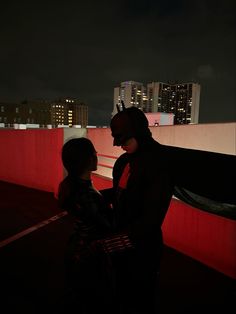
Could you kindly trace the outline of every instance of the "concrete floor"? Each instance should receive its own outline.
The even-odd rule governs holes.
[[[0,313],[22,313],[26,314],[51,313],[58,313],[62,302],[64,278],[63,255],[67,239],[71,231],[72,225],[71,219],[66,215],[31,232],[5,245],[0,248],[0,276],[1,288]],[[236,313],[236,286],[234,280],[168,247],[165,247],[162,263],[161,274],[161,314],[194,313]],[[62,213],[57,207],[57,203],[52,193],[32,189],[0,181],[0,242],[4,244],[4,240],[56,215]]]

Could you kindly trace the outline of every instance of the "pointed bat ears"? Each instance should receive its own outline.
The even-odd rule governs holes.
[[[125,105],[123,101],[121,101],[121,109],[119,104],[116,104],[117,110],[118,113],[122,111],[126,110],[126,109]]]

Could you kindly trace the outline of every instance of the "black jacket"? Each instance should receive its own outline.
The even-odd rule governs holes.
[[[75,224],[75,228],[74,232],[80,237],[89,241],[92,241],[103,237],[111,232],[112,228],[112,212],[110,207],[105,201],[103,197],[93,186],[91,180],[83,180],[79,178],[72,178],[68,176],[60,183],[59,189],[58,200],[60,208],[65,210],[74,218]]]
[[[165,159],[165,152],[162,145],[149,137],[144,143],[139,143],[139,147],[138,151],[132,154],[124,153],[118,158],[114,166],[113,173],[113,185],[115,193],[114,206],[116,226],[117,232],[127,232],[129,236],[134,243],[136,247],[142,247],[153,249],[158,243],[162,243],[162,237],[161,226],[170,204],[174,189],[174,181]],[[122,173],[128,162],[130,165],[130,175],[129,175],[126,188],[120,188],[119,183]]]

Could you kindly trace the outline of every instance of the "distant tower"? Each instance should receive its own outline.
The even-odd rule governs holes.
[[[178,83],[170,84],[172,83],[154,82],[148,83],[146,88],[142,83],[131,81],[121,82],[120,87],[114,88],[114,99],[112,117],[117,111],[116,104],[120,105],[123,100],[126,107],[134,106],[140,108],[146,113],[155,113],[159,112],[164,113],[170,113],[174,114],[174,124],[179,124],[198,123],[199,119],[200,88],[200,84],[191,82],[187,83]]]
[[[9,126],[11,126],[16,123],[27,124],[38,124],[42,127],[46,127],[47,125],[51,125],[52,127],[56,127],[59,125],[63,125],[71,127],[74,125],[79,125],[82,127],[86,127],[88,124],[88,106],[81,102],[77,99],[73,98],[63,98],[53,101],[40,100],[30,101],[25,101],[20,104],[8,104],[0,103],[0,122],[2,122]],[[4,119],[2,119],[3,113],[4,115]]]
[[[146,94],[146,89],[143,84],[138,82],[132,81],[125,81],[127,82],[122,82],[119,87],[115,87],[114,90],[114,94],[113,109],[112,116],[117,113],[117,111],[116,104],[121,105],[121,101],[123,101],[126,107],[129,107],[134,106],[143,110],[145,110],[146,106],[147,97]]]
[[[78,100],[79,99],[72,98],[66,97],[68,98],[62,98],[55,101],[51,104],[51,123],[53,126],[62,125],[68,125],[70,128],[74,125],[79,125],[82,127],[86,127],[88,124],[88,106]]]
[[[152,82],[147,85],[147,93],[146,112],[160,112],[173,113],[175,116],[174,120],[174,124],[179,124],[198,123],[199,117],[200,90],[200,85],[196,83],[185,83],[173,84],[158,82]]]

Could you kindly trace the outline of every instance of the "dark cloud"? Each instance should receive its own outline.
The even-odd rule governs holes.
[[[82,1],[52,1],[48,2],[30,1],[6,2],[1,5],[0,33],[1,39],[0,62],[0,101],[20,101],[26,98],[45,98],[52,99],[63,96],[77,97],[89,104],[90,124],[108,124],[113,106],[113,90],[121,81],[132,80],[139,81],[145,84],[152,81],[198,81],[201,86],[200,121],[207,122],[236,121],[235,104],[235,58],[236,52],[235,35],[235,1],[209,1],[197,0],[191,1],[183,0],[167,1],[149,0],[144,1],[138,0],[106,1]]]

